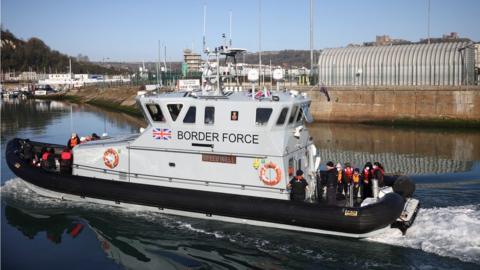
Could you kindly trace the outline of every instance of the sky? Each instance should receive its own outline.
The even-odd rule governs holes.
[[[203,23],[203,8],[207,7],[206,30],[207,46],[211,48],[223,44],[222,33],[229,35],[229,13],[232,12],[232,32],[233,46],[247,49],[250,53],[259,51],[259,24],[261,29],[261,50],[266,51],[289,49],[310,50],[309,8],[311,0],[205,0],[201,1],[189,0],[80,0],[1,0],[1,26],[20,38],[26,40],[32,37],[39,37],[51,48],[72,56],[80,54],[86,55],[93,61],[101,61],[106,58],[110,61],[155,61],[158,57],[158,42],[167,47],[167,61],[182,61],[183,49],[188,48],[200,53],[202,49]],[[314,0],[314,49],[320,49],[338,47],[343,47],[351,43],[361,44],[366,41],[373,41],[377,35],[382,35],[414,41],[427,37],[428,29],[428,0]],[[450,32],[458,32],[461,37],[466,37],[478,42],[480,38],[479,18],[480,0],[430,0],[430,37],[439,37]]]

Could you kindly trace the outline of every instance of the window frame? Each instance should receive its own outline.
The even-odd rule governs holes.
[[[293,105],[292,110],[290,112],[288,123],[288,125],[290,125],[294,123],[296,119],[297,118],[295,118],[298,112],[298,107],[300,106],[296,105]]]
[[[283,126],[287,121],[289,111],[289,107],[283,107],[277,119],[276,124],[278,126]],[[282,123],[279,123],[280,119],[282,115],[282,114],[286,109],[286,112],[283,118],[283,119]]]
[[[166,104],[167,110],[170,117],[173,122],[177,122],[176,121],[180,115],[183,109],[184,105],[183,103],[168,103],[170,104]],[[173,117],[172,112],[170,108],[171,105],[179,107],[180,105],[180,107],[177,114],[175,118]]]
[[[166,122],[166,118],[161,108],[160,104],[159,104],[155,102],[150,102],[152,103],[145,103],[144,105],[148,112],[148,114],[150,118],[153,122],[159,122],[164,123]],[[156,120],[154,117],[152,112],[150,108],[150,105],[154,105],[158,110],[160,112],[160,116],[164,119],[162,120]]]
[[[273,112],[273,108],[269,107],[257,107],[256,110],[255,121],[255,125],[258,126],[267,126],[271,118]],[[258,116],[259,110],[265,110],[269,111],[268,117],[266,121],[262,122],[256,121],[258,120]]]
[[[204,109],[204,121],[203,121],[205,125],[214,125],[215,123],[215,106],[205,106]],[[213,114],[212,123],[208,123],[207,120],[207,109],[211,109],[209,108],[213,109]]]
[[[190,105],[183,118],[183,123],[186,124],[196,124],[196,117],[197,115],[196,110],[196,106],[194,105]],[[186,122],[185,120],[187,117],[189,113],[192,108],[194,109],[194,113],[193,122]]]

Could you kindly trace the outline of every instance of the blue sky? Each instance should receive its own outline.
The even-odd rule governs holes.
[[[114,61],[148,61],[156,59],[158,51],[158,40],[167,45],[167,60],[181,60],[183,48],[192,48],[199,53],[202,46],[203,18],[203,6],[207,4],[207,42],[210,48],[219,45],[222,33],[228,33],[229,10],[233,13],[232,33],[234,46],[246,48],[250,52],[258,51],[258,12],[259,0],[205,0],[201,1],[187,0],[164,1],[158,0],[84,0],[80,1],[68,0],[1,0],[1,24],[23,40],[32,37],[42,38],[51,48],[73,56],[80,54],[88,55],[91,60],[102,60],[105,56]],[[350,43],[360,43],[374,40],[376,35],[388,34],[393,38],[399,38],[416,41],[427,36],[427,0],[314,0],[315,6],[315,49],[345,46]],[[309,10],[310,0],[261,0],[262,16],[262,50],[301,49],[309,49]],[[480,0],[431,0],[431,36],[435,37],[454,31],[475,41],[480,41],[480,32],[478,15],[480,10]]]

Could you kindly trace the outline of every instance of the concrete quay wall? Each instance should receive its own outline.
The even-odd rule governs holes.
[[[306,87],[296,89],[303,92],[307,92],[312,99],[311,112],[316,121],[351,122],[367,122],[379,120],[384,121],[406,120],[410,119],[418,121],[445,120],[480,121],[480,87],[476,86],[464,87],[379,87],[374,88],[338,87],[327,87],[331,99],[328,103],[326,96],[318,88]]]

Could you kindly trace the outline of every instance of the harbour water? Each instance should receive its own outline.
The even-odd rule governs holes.
[[[384,162],[387,171],[411,175],[417,184],[415,196],[421,200],[422,208],[413,227],[403,237],[398,230],[388,229],[382,234],[373,238],[358,240],[330,237],[266,228],[164,215],[154,212],[75,202],[61,201],[39,196],[32,191],[6,167],[4,150],[6,142],[15,137],[29,138],[33,140],[65,144],[71,132],[75,131],[84,136],[94,132],[115,135],[137,132],[144,122],[124,114],[105,111],[94,107],[52,101],[15,99],[1,102],[1,196],[2,200],[1,253],[1,269],[280,269],[478,269],[480,265],[480,131],[467,131],[374,127],[370,126],[318,123],[309,127],[322,156],[322,164],[329,160],[344,162],[349,161],[360,168],[366,161],[380,160]]]

